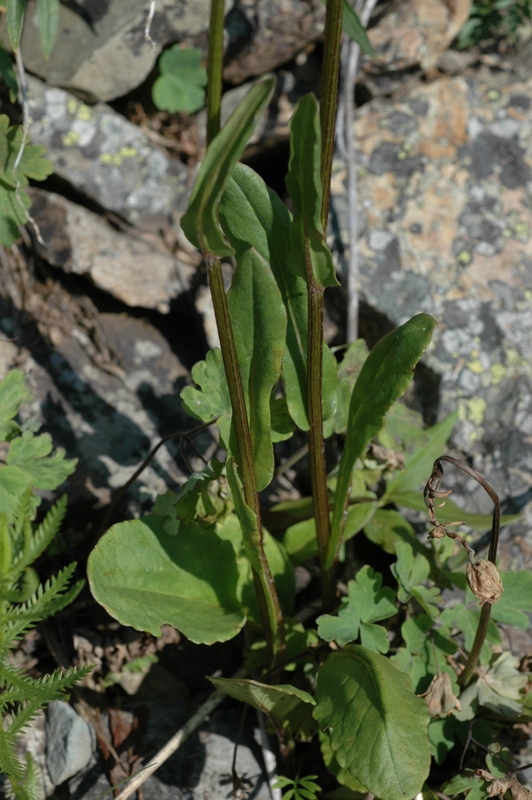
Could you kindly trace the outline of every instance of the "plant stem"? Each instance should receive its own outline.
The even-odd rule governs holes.
[[[319,558],[322,569],[321,582],[323,604],[326,611],[330,609],[334,602],[334,569],[324,570],[330,536],[330,522],[326,467],[323,433],[322,384],[323,339],[323,310],[324,288],[317,286],[312,277],[309,283],[309,332],[307,361],[308,365],[308,411],[310,424],[309,435],[309,456],[311,472],[311,479]]]
[[[252,446],[243,388],[239,368],[220,259],[209,254],[205,254],[212,300],[233,413],[233,423],[238,453],[235,453],[242,481],[245,503],[255,514],[259,534],[258,553],[264,577],[263,581],[252,565],[253,580],[261,617],[273,664],[283,658],[285,646],[283,617],[275,585],[264,549],[259,499],[256,487]],[[207,145],[211,142],[220,129],[220,118],[222,79],[224,0],[211,0],[211,11],[209,45],[207,108]]]
[[[206,139],[208,145],[220,130],[221,104],[223,73],[223,41],[224,19],[224,0],[211,0],[211,7],[209,33],[207,79],[207,122]]]
[[[495,565],[496,561],[500,528],[500,504],[499,497],[493,489],[474,469],[452,457],[444,455],[437,459],[434,465],[434,470],[440,462],[445,461],[457,467],[470,476],[479,483],[489,496],[493,503],[494,507],[488,555],[488,560]],[[476,668],[486,636],[491,614],[491,604],[486,602],[482,607],[473,645],[462,672],[459,678],[459,684],[463,687],[467,686]]]
[[[322,382],[324,289],[316,284],[311,267],[307,264],[309,295],[309,333],[307,362],[308,366],[307,391],[309,422],[309,454],[319,556],[322,569],[321,584],[323,602],[326,612],[333,606],[335,594],[335,565],[326,570],[324,566],[331,534],[327,488],[325,454],[323,434]],[[337,106],[343,12],[343,0],[327,0],[327,8],[325,30],[324,69],[321,92],[320,117],[322,138],[321,165],[321,181],[322,195],[321,218],[324,233],[327,229],[330,185],[335,136],[335,125]]]
[[[338,93],[343,13],[343,0],[327,0],[327,9],[324,38],[323,75],[320,102],[320,118],[322,134],[321,178],[322,190],[322,205],[321,216],[324,232],[327,228],[331,175],[335,141],[335,128],[338,99]]]

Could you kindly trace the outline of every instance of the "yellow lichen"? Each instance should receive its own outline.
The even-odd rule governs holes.
[[[85,104],[80,104],[76,114],[77,119],[81,121],[89,121],[92,117],[92,113],[90,107]]]
[[[475,359],[467,364],[467,365],[471,372],[472,372],[476,374],[481,374],[485,371],[483,366],[480,360],[479,359]]]
[[[460,264],[467,265],[472,262],[472,257],[471,253],[465,250],[462,250],[457,256],[457,260]]]
[[[495,363],[490,366],[491,380],[492,384],[495,385],[500,384],[504,380],[506,373],[506,368],[500,363]]]
[[[64,147],[70,147],[74,146],[78,143],[79,139],[79,133],[70,129],[63,137],[62,143]]]

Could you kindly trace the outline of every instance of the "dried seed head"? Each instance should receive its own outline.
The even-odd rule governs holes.
[[[426,703],[428,707],[430,715],[435,717],[442,716],[447,716],[454,708],[461,710],[460,702],[453,692],[451,678],[448,673],[444,672],[434,677],[427,691],[424,695]]]
[[[443,538],[447,535],[445,529],[443,525],[436,525],[428,532],[428,539],[439,539]]]
[[[486,602],[491,604],[500,599],[503,591],[503,587],[499,572],[496,566],[491,562],[480,558],[476,563],[468,563],[466,566],[466,573],[468,584],[472,591],[480,600],[481,607]]]

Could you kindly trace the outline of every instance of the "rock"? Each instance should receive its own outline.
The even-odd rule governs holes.
[[[532,192],[531,79],[485,69],[462,77],[445,78],[409,89],[391,103],[376,99],[358,110],[355,133],[359,175],[359,244],[362,292],[368,303],[398,325],[420,310],[433,314],[440,323],[425,361],[439,377],[439,406],[424,409],[433,420],[458,409],[459,419],[453,438],[454,446],[472,458],[474,466],[491,482],[501,498],[512,498],[513,510],[521,509],[532,496],[532,373],[529,356],[532,344]],[[348,226],[345,188],[346,165],[339,159],[335,167],[333,202],[346,248]],[[468,510],[491,511],[491,504],[481,489],[467,484]],[[523,543],[530,539],[525,530]]]
[[[52,86],[59,86],[82,94],[86,99],[94,101],[109,101],[126,94],[142,83],[151,71],[164,45],[208,32],[210,0],[183,0],[177,4],[174,0],[157,0],[151,27],[153,45],[144,37],[149,5],[148,0],[109,0],[97,3],[86,0],[73,5],[62,3],[60,7],[59,29],[55,45],[48,61],[43,57],[35,14],[35,1],[29,3],[21,44],[26,69],[42,78]],[[5,44],[7,40],[4,28],[2,38]],[[227,10],[232,6],[228,1]]]
[[[240,83],[251,77],[261,75],[291,60],[310,43],[322,35],[325,21],[325,6],[318,0],[246,0],[235,4],[226,17],[225,25],[228,41],[226,46],[224,76],[225,80]]]
[[[376,53],[376,58],[368,62],[368,69],[403,70],[419,64],[425,72],[434,69],[439,58],[455,38],[470,16],[471,0],[433,0],[429,6],[422,0],[402,0],[388,5],[377,24],[368,30],[368,35]]]
[[[188,171],[179,161],[169,159],[163,151],[151,143],[142,131],[108,106],[101,104],[90,107],[62,89],[48,87],[40,81],[29,78],[29,103],[31,142],[46,146],[46,154],[53,164],[55,174],[104,209],[117,214],[132,224],[156,227],[167,226],[172,219],[186,208]]]
[[[139,235],[127,235],[112,228],[96,214],[55,194],[36,189],[31,189],[32,204],[31,213],[40,230],[42,241],[35,240],[35,246],[40,256],[53,266],[61,268],[64,272],[88,276],[95,286],[129,306],[155,309],[166,314],[170,308],[170,301],[190,288],[190,280],[195,271],[193,265],[177,259]]]
[[[153,447],[166,434],[192,429],[194,422],[181,409],[179,392],[187,380],[188,372],[173,352],[167,339],[149,322],[115,313],[99,313],[87,298],[79,301],[50,279],[42,287],[26,274],[27,292],[24,311],[18,311],[12,298],[0,296],[0,336],[14,337],[18,347],[14,363],[3,363],[6,370],[16,363],[27,375],[29,387],[36,399],[24,411],[24,418],[31,415],[51,434],[55,447],[64,446],[68,456],[79,458],[78,468],[66,484],[72,508],[79,502],[78,510],[108,504],[112,491],[124,485]],[[179,441],[167,444],[129,490],[130,512],[150,509],[156,494],[176,487],[182,479],[182,472],[176,461],[179,457]],[[201,331],[199,321],[183,306],[175,314],[167,334],[188,357],[197,360],[204,352],[198,341]],[[194,440],[200,450],[208,449],[213,441],[206,430]],[[85,535],[79,523],[72,535],[79,537],[79,547]]]
[[[185,46],[201,46],[206,52],[211,0],[157,0],[150,30],[153,45],[145,36],[149,5],[148,0],[108,0],[104,3],[84,1],[75,5],[61,4],[58,35],[49,59],[45,59],[40,42],[35,10],[35,0],[29,0],[21,47],[26,68],[52,86],[58,86],[74,92],[90,102],[100,101],[108,102],[125,95],[144,82],[152,70],[162,49],[170,44],[181,42]],[[319,0],[264,0],[235,4],[229,0],[226,4],[226,37],[225,80],[238,83],[272,69],[292,59],[323,32],[325,9]],[[9,44],[4,22],[0,36],[4,45]]]
[[[83,770],[89,764],[96,743],[96,739],[92,728],[69,704],[63,701],[52,701],[47,712],[46,733],[47,740],[46,751],[46,765],[52,782],[57,786]]]

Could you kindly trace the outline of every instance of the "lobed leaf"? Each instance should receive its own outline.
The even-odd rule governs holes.
[[[174,45],[162,54],[159,60],[159,67],[161,74],[156,80],[152,90],[152,97],[157,108],[173,113],[178,112],[184,112],[193,113],[202,108],[205,102],[205,87],[207,83],[207,73],[205,68],[202,64],[203,56],[203,50],[196,48],[183,48],[178,45]]]

